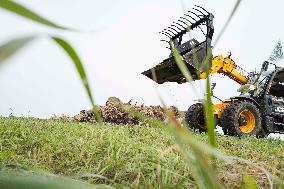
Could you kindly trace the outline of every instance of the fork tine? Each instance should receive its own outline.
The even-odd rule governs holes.
[[[210,14],[206,9],[200,6],[196,5],[195,6],[203,10],[204,11],[208,14]]]
[[[176,22],[173,22],[175,25],[171,25],[177,27],[178,29],[183,30],[186,29],[184,26]],[[178,26],[182,27],[182,29],[180,29]],[[177,25],[178,25],[178,26]]]
[[[187,11],[190,13],[194,14],[196,17],[201,18],[203,18],[201,16],[192,11]]]
[[[198,9],[194,8],[193,9],[200,13],[204,16],[206,16],[203,12]]]

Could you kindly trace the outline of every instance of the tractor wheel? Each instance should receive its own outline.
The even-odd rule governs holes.
[[[185,119],[190,128],[191,128],[196,131],[202,132],[206,132],[207,131],[206,127],[205,116],[203,106],[201,103],[197,103],[197,104],[192,105],[185,114]]]
[[[236,101],[238,102],[234,102],[227,107],[222,114],[221,119],[221,125],[225,134],[227,135],[234,136],[248,136],[252,135],[259,136],[262,132],[262,125],[261,114],[258,108],[252,103],[248,101]]]

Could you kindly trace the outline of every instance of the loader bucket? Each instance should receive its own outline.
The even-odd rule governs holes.
[[[213,19],[214,18],[213,14],[208,12],[203,8],[199,6],[195,6],[192,11],[188,11],[185,15],[178,20],[178,22],[174,22],[171,26],[165,29],[160,33],[168,39],[160,40],[168,43],[169,47],[167,47],[171,52],[169,57],[156,66],[148,70],[141,73],[159,84],[167,82],[173,82],[182,83],[187,82],[183,75],[178,66],[173,56],[172,51],[170,44],[172,42],[183,58],[186,65],[191,75],[193,80],[199,80],[199,72],[204,71],[209,68],[211,68],[212,57],[211,48],[211,43],[214,32]],[[195,39],[195,35],[199,34],[196,31],[197,29],[200,33]]]

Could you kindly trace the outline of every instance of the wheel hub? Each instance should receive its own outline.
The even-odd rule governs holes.
[[[246,117],[240,116],[239,119],[239,125],[242,126],[246,126],[248,121]]]
[[[248,109],[246,109],[242,111],[239,115],[239,126],[240,130],[244,133],[249,133],[253,131],[256,125],[256,120],[254,114]]]

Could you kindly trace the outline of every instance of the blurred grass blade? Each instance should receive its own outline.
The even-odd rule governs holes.
[[[95,104],[90,87],[86,74],[85,70],[81,61],[79,57],[71,45],[66,41],[58,37],[52,37],[53,40],[61,47],[62,47],[72,60],[80,76],[81,80],[83,83],[87,92],[89,99],[93,107],[95,106]]]
[[[14,39],[10,41],[9,41],[4,44],[0,46],[0,64],[4,62],[7,59],[13,55],[29,43],[36,38],[32,36],[28,36],[30,37],[26,37]]]
[[[14,1],[8,0],[0,0],[0,7],[11,12],[23,17],[24,17],[33,21],[47,26],[59,29],[67,30],[71,30],[67,28],[56,24],[44,18],[38,14],[33,11],[30,10],[22,5],[19,4]]]
[[[98,110],[94,100],[93,97],[89,83],[87,77],[85,70],[81,61],[79,57],[71,45],[66,41],[58,37],[52,37],[53,40],[61,47],[62,47],[72,60],[76,68],[76,69],[80,76],[81,80],[83,83],[88,96],[93,108],[93,110],[97,119],[99,119],[100,122],[101,120],[101,119],[98,113]]]
[[[186,129],[182,127],[178,121],[175,118],[173,114],[169,109],[168,111],[166,111],[168,117],[173,126],[171,130],[175,138],[176,143],[178,144],[187,161],[189,165],[193,165],[192,167],[195,169],[194,174],[199,187],[201,188],[212,189],[218,189],[223,188],[219,182],[216,176],[216,174],[213,168],[209,162],[207,156],[206,158],[205,152],[203,146],[198,143],[189,133]],[[185,144],[188,144],[193,153],[191,153],[195,156],[192,158],[191,154]]]
[[[192,83],[193,80],[189,71],[184,61],[182,56],[181,56],[179,52],[174,45],[173,41],[170,41],[170,46],[172,50],[173,55],[175,59],[175,61],[179,68],[186,80],[186,81],[190,83],[193,90],[195,94],[199,95],[197,91]]]
[[[188,130],[180,124],[180,123],[176,118],[171,110],[167,108],[165,103],[160,94],[158,92],[158,97],[164,108],[166,114],[172,127],[166,127],[173,135],[177,144],[180,148],[188,164],[192,166],[196,170],[193,173],[199,188],[214,189],[218,189],[223,188],[219,182],[216,176],[214,169],[209,162],[205,154],[204,146],[199,144],[190,134]],[[173,46],[174,56],[181,57],[177,50]],[[152,73],[154,80],[156,77],[155,73],[152,69]],[[192,153],[188,150],[187,144],[191,147]]]
[[[238,8],[241,2],[241,0],[237,0],[237,1],[234,6],[233,11],[232,9],[231,13],[226,22],[221,30],[221,31],[214,42],[213,45],[215,47],[219,41],[223,34],[227,28],[232,19]]]
[[[243,177],[245,184],[247,185],[246,188],[251,189],[259,189],[259,188],[255,182],[252,176],[251,176],[247,174],[246,173]]]
[[[192,81],[192,78],[189,72],[189,71],[186,66],[184,62],[183,58],[175,47],[172,41],[170,43],[171,49],[172,49],[175,60],[180,70],[188,82]]]
[[[210,144],[215,147],[216,145],[216,139],[214,130],[215,128],[213,110],[211,96],[211,89],[209,75],[206,80],[206,100],[204,106],[205,106],[206,118],[208,132],[209,140]],[[184,62],[182,57],[177,50],[174,45],[173,42],[170,42],[171,48],[173,52],[174,57],[179,68],[188,82],[192,81],[192,78]],[[206,57],[205,63],[207,64],[204,65],[208,65],[210,64],[206,63],[209,59]],[[195,90],[194,86],[193,89]],[[209,70],[209,68],[206,69]]]
[[[215,147],[217,146],[216,138],[214,130],[215,126],[215,121],[213,111],[213,109],[211,97],[211,87],[210,83],[209,70],[208,66],[206,67],[206,71],[208,76],[206,79],[206,100],[205,105],[206,117],[207,125],[209,140],[210,144]],[[227,28],[237,10],[241,2],[241,0],[237,0],[231,13],[216,39],[213,44],[213,46],[212,48],[216,47],[216,46],[223,34]],[[207,58],[206,56],[205,62],[208,62],[211,51],[208,51]],[[207,65],[209,65],[208,64],[204,64]]]
[[[0,188],[3,189],[40,189],[38,188],[45,189],[94,189],[99,188],[94,185],[93,185],[80,181],[63,177],[59,177],[51,175],[40,175],[30,174],[20,175],[20,173],[2,173],[4,172],[0,173]]]
[[[216,147],[217,143],[215,133],[215,121],[214,117],[212,101],[211,96],[212,96],[211,91],[211,87],[209,74],[208,77],[206,79],[206,100],[204,104],[205,108],[206,116],[207,129],[209,140],[210,145],[214,147]]]

